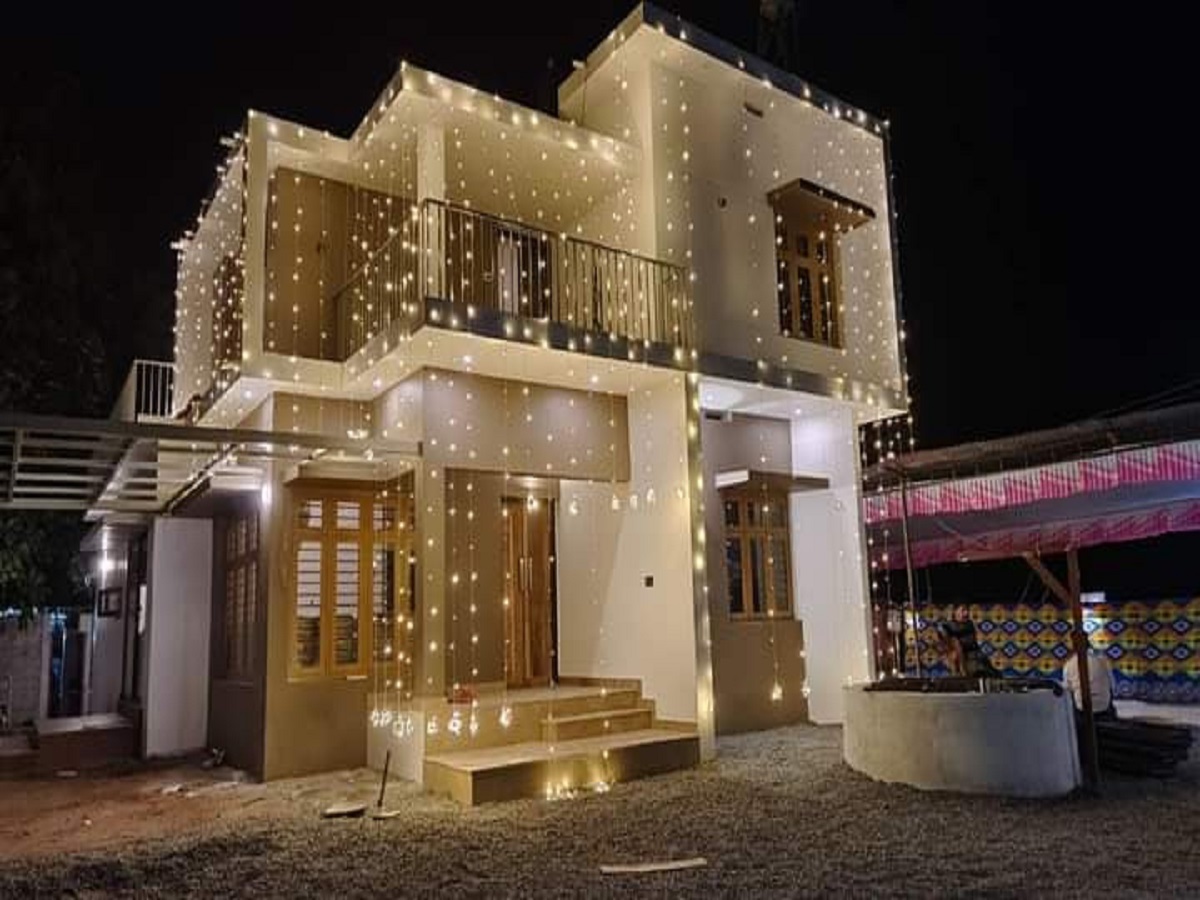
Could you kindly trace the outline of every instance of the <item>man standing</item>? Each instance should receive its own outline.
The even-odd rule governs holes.
[[[980,647],[974,623],[966,605],[959,604],[953,610],[950,620],[938,623],[936,627],[946,649],[948,663],[953,675],[981,678],[997,678],[999,674]]]
[[[1088,646],[1088,671],[1093,712],[1096,718],[1116,719],[1116,713],[1112,698],[1112,676],[1111,667],[1106,655]],[[1077,654],[1073,654],[1063,666],[1063,685],[1070,692],[1077,712],[1083,712],[1083,688],[1079,674],[1079,663]]]

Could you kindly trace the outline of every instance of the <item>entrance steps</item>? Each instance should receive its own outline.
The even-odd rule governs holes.
[[[425,788],[468,805],[532,797],[556,797],[606,788],[613,783],[689,767],[699,763],[699,739],[693,726],[659,722],[653,701],[644,698],[638,682],[623,681],[603,684],[562,684],[551,687],[481,693],[473,704],[452,706],[444,701],[426,701],[422,709],[424,747],[420,776]]]
[[[0,777],[18,777],[49,774],[62,770],[80,770],[100,767],[136,757],[138,736],[133,723],[125,717],[117,714],[93,714],[89,715],[39,720],[33,730],[8,734],[0,737]]]

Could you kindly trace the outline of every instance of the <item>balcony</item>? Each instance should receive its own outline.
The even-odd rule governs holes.
[[[425,321],[424,299],[437,299],[460,309],[468,320],[497,316],[553,322],[582,332],[647,345],[660,344],[690,349],[694,340],[688,273],[673,265],[564,235],[557,235],[483,213],[427,199],[415,214],[419,227],[399,229],[378,247],[331,298],[337,322],[336,360],[346,361],[377,335],[414,329]]]
[[[113,420],[129,422],[164,420],[172,417],[174,409],[175,366],[170,363],[151,360],[135,359],[130,369],[110,415]]]

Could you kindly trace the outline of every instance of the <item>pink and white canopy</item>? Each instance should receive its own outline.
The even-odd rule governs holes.
[[[1099,544],[1142,539],[1178,531],[1200,530],[1200,440],[1184,440],[1151,446],[1111,450],[1079,459],[1011,469],[995,473],[915,483],[908,488],[909,527],[914,567],[974,558],[1015,556],[1027,551],[1050,553]],[[879,538],[886,530],[894,549],[898,549],[903,504],[899,488],[894,485],[869,493],[864,500],[864,517],[871,534]],[[886,566],[904,566],[903,552],[888,552]]]

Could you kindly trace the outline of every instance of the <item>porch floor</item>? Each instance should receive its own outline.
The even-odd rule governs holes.
[[[694,729],[681,726],[663,727],[657,717],[653,701],[643,697],[639,683],[630,681],[601,685],[560,684],[556,686],[481,693],[470,710],[473,729],[469,734],[443,727],[426,736],[421,770],[424,787],[436,793],[446,794],[467,805],[529,797],[556,796],[590,790],[605,790],[612,783],[689,767],[699,762],[699,739]],[[427,716],[447,716],[447,708],[426,708]],[[508,707],[506,722],[500,723],[500,707]]]

